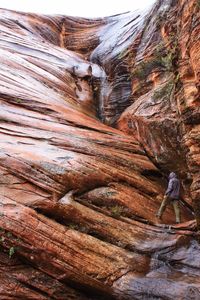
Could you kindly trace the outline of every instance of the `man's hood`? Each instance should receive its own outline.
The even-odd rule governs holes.
[[[175,173],[173,172],[172,171],[169,175],[169,179],[176,178],[177,177]]]

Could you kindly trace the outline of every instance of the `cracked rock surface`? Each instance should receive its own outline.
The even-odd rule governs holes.
[[[22,13],[0,9],[0,247],[0,300],[14,299],[99,300],[114,299],[118,300],[141,299],[200,299],[200,247],[197,240],[200,223],[200,110],[199,106],[200,46],[200,1],[190,0],[159,0],[148,10],[98,19],[88,19],[55,15],[51,16]],[[177,173],[181,181],[181,223],[176,225],[173,208],[169,206],[160,222],[154,217],[160,205],[167,183],[167,175],[172,170]]]

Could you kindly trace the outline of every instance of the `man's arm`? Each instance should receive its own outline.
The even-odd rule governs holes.
[[[166,189],[165,195],[168,195],[173,189],[173,180],[170,180],[168,184],[167,191]]]

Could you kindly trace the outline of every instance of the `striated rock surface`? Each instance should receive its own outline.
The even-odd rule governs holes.
[[[197,241],[200,224],[200,197],[199,88],[200,62],[199,58],[200,12],[199,1],[191,0],[157,1],[151,9],[142,12],[128,13],[94,20],[62,16],[50,16],[21,13],[0,9],[0,200],[0,296],[1,300],[14,299],[92,299],[200,299],[200,247]],[[166,178],[170,170],[177,172],[182,181],[181,208],[182,224],[174,225],[174,213],[172,207],[167,208],[162,221],[158,222],[155,215],[158,209],[167,184]]]

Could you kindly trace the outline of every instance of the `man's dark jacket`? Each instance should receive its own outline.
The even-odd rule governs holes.
[[[169,180],[168,187],[165,193],[165,194],[171,198],[175,199],[179,199],[180,193],[180,182],[175,173],[173,172],[171,172],[169,176]]]

